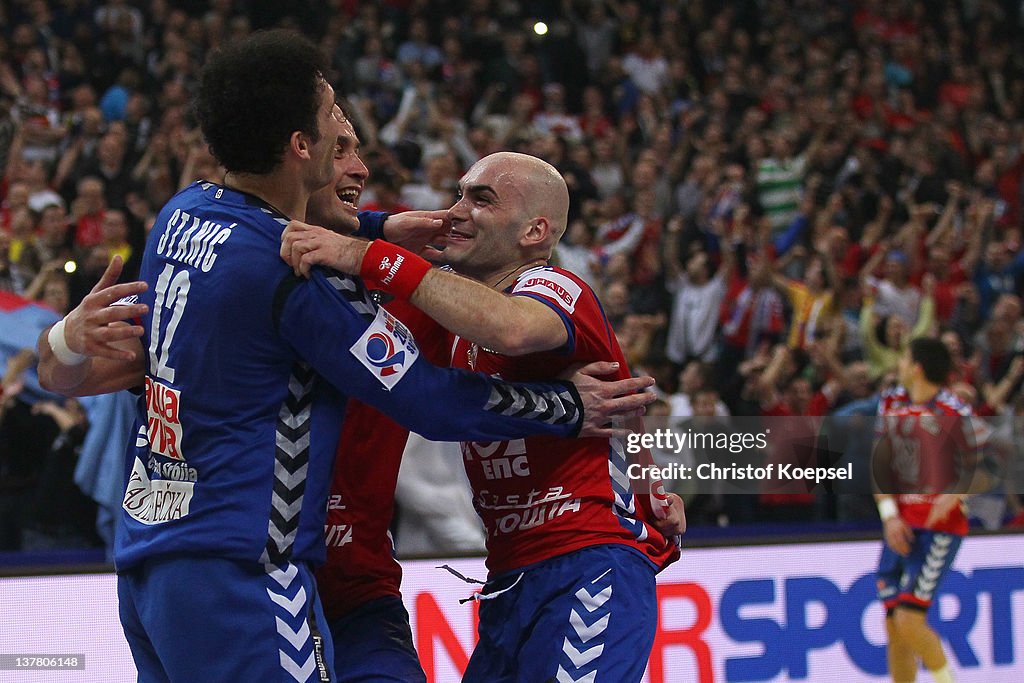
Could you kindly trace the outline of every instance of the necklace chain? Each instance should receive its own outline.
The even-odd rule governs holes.
[[[546,258],[538,258],[525,264],[518,266],[509,272],[493,286],[494,290],[501,291],[499,288],[502,283],[506,281],[509,277],[525,268],[530,266],[548,263]]]

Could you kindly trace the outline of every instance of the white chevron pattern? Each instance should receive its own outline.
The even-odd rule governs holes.
[[[272,601],[287,612],[293,617],[297,616],[300,611],[306,606],[306,593],[304,587],[300,587],[295,596],[291,599],[279,594],[275,593],[268,588],[267,592]]]
[[[280,662],[282,667],[299,683],[306,683],[316,667],[316,665],[313,652],[309,655],[304,664],[300,666],[299,664],[284,652],[279,651]]]
[[[370,297],[369,293],[365,288],[358,285],[349,275],[334,275],[326,278],[328,283],[332,285],[337,291],[343,294],[346,300],[356,312],[368,319],[375,317],[378,308]]]
[[[572,609],[569,621],[582,643],[586,643],[596,636],[604,632],[610,619],[610,614],[606,614],[588,627],[577,611]]]
[[[569,658],[575,667],[579,668],[585,666],[590,663],[602,654],[604,647],[604,643],[580,650],[576,649],[566,637],[563,642],[562,650]]]
[[[559,666],[556,676],[557,683],[595,683],[596,679],[597,669],[587,674],[580,677],[574,677],[570,674],[561,666]]]
[[[933,594],[942,575],[947,556],[953,539],[951,535],[942,534],[934,537],[924,564],[915,584],[914,595],[922,599],[929,599]]]
[[[299,526],[308,467],[312,394],[317,376],[307,364],[297,363],[293,368],[289,380],[289,391],[279,410],[275,438],[274,482],[271,499],[271,513],[268,523],[267,543],[261,559],[266,564],[281,564],[286,562],[292,551]]]
[[[303,620],[298,631],[293,630],[284,620],[279,617],[275,617],[277,632],[288,641],[296,651],[301,651],[307,642],[309,641],[310,631],[307,621]]]
[[[277,582],[283,589],[287,589],[298,573],[298,569],[296,565],[289,563],[286,569],[275,567],[267,572],[269,576]]]
[[[575,594],[575,596],[589,612],[593,612],[597,609],[603,606],[612,595],[612,586],[608,586],[595,595],[591,595],[585,588],[580,588]]]

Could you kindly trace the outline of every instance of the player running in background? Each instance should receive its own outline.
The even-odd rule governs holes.
[[[900,386],[883,393],[879,407],[878,443],[873,464],[878,488],[876,498],[884,529],[884,543],[878,569],[878,594],[886,609],[887,653],[890,674],[894,683],[913,683],[920,659],[938,683],[951,683],[953,679],[939,638],[925,620],[940,583],[953,562],[968,527],[964,502],[966,487],[961,483],[975,471],[985,442],[986,425],[972,418],[972,410],[944,387],[951,368],[951,357],[946,347],[939,339],[919,338],[912,341],[900,360],[898,368]]]
[[[142,276],[153,293],[152,305],[136,304],[114,312],[100,310],[131,288],[112,287],[109,270],[85,309],[79,308],[40,339],[40,375],[50,388],[72,394],[146,384],[139,405],[139,432],[127,455],[124,521],[116,546],[121,617],[142,681],[333,680],[330,643],[311,570],[323,557],[323,527],[330,473],[347,395],[358,396],[432,438],[506,438],[534,433],[568,436],[582,427],[603,434],[607,393],[631,388],[622,384],[585,390],[594,409],[585,413],[571,388],[558,382],[522,388],[476,375],[441,370],[426,363],[403,325],[374,305],[358,280],[317,272],[308,283],[294,278],[278,257],[279,232],[289,217],[303,217],[310,193],[329,183],[341,119],[330,86],[322,80],[322,58],[312,45],[292,32],[261,33],[224,49],[204,66],[197,108],[206,139],[227,172],[224,184],[197,182],[179,193],[160,213],[143,257]],[[85,345],[78,334],[85,319],[116,320],[143,314],[141,347],[134,327],[111,330]],[[508,415],[500,400],[509,394],[545,409],[533,414]],[[119,365],[130,355],[135,360],[135,375]],[[119,337],[128,348],[110,349],[105,343]],[[631,397],[618,405],[629,410],[637,401]],[[95,352],[116,362],[78,355]]]
[[[577,440],[525,438],[507,441],[463,442],[463,453],[476,507],[487,528],[489,580],[481,594],[479,639],[465,676],[465,681],[576,680],[585,677],[638,682],[646,666],[657,622],[655,574],[678,556],[678,549],[657,529],[650,499],[630,491],[622,443],[605,438]],[[479,370],[505,378],[526,379],[560,371],[573,364],[610,356],[620,360],[619,377],[629,376],[626,364],[594,292],[576,275],[546,263],[565,228],[569,197],[563,178],[548,163],[523,154],[497,153],[478,161],[460,181],[461,198],[449,212],[452,226],[442,260],[481,283],[441,270],[427,271],[419,281],[394,288],[388,280],[392,264],[416,262],[417,256],[378,242],[372,246],[293,221],[285,235],[281,253],[303,274],[316,262],[363,275],[370,285],[404,296],[457,335],[452,344],[452,366]],[[509,399],[508,410],[528,410]]]

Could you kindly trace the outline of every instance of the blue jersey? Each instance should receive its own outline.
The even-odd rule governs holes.
[[[376,407],[410,429],[434,440],[498,441],[538,434],[567,437],[578,431],[582,417],[577,394],[568,383],[509,384],[474,373],[437,368],[424,360],[405,326],[373,302],[359,280],[316,269],[309,280],[297,278],[279,256],[281,231],[288,220],[256,198],[212,183],[195,183],[176,195],[159,213],[144,253],[140,275],[150,286],[144,298],[151,311],[143,320],[146,355],[145,394],[139,398],[137,430],[128,447],[122,531],[117,538],[115,560],[121,570],[148,558],[170,555],[208,555],[253,562],[322,561],[325,507],[345,403],[350,396]]]

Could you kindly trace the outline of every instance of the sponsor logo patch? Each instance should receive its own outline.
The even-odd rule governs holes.
[[[195,483],[188,481],[179,481],[160,479],[152,480],[141,460],[135,458],[122,505],[131,517],[144,524],[151,525],[159,524],[182,518],[189,514],[191,501],[193,497]]]
[[[570,278],[560,273],[542,270],[534,273],[528,273],[514,288],[513,293],[522,293],[527,292],[539,295],[555,301],[570,314],[574,313],[576,303],[582,292],[581,287]]]
[[[387,389],[393,388],[415,361],[419,353],[418,349],[408,329],[400,321],[385,310],[381,308],[368,328],[349,350]]]
[[[145,382],[145,390],[148,419],[148,435],[152,451],[176,460],[185,460],[181,449],[182,437],[182,428],[179,415],[180,409],[180,392],[164,385],[147,376]]]

